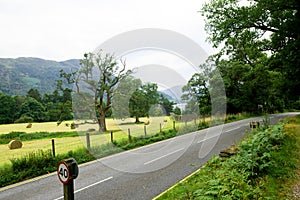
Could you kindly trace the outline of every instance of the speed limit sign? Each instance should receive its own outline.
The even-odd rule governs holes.
[[[61,161],[63,162],[59,162],[57,170],[58,175],[59,179],[63,184],[67,184],[69,182],[70,178],[70,170],[68,166],[65,162]]]

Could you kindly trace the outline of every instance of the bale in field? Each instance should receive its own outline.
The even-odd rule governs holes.
[[[25,127],[27,128],[31,128],[32,127],[32,123],[30,123]]]
[[[71,123],[70,129],[71,127],[71,129],[75,129],[79,127],[79,125],[74,123]]]
[[[22,142],[18,140],[14,140],[10,141],[8,145],[9,149],[12,149],[10,150],[15,149],[22,148]]]

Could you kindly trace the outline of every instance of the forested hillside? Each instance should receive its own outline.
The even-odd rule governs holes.
[[[74,59],[61,62],[40,59],[40,58],[23,58],[11,59],[13,58],[0,58],[0,89],[4,94],[13,95],[26,95],[27,91],[33,88],[38,90],[42,94],[48,93],[52,93],[56,88],[56,84],[55,80],[59,79],[60,70],[63,69],[66,71],[68,71],[73,68],[75,69],[79,67],[79,60]]]

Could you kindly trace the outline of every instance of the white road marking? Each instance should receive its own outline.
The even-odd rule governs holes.
[[[217,135],[212,137],[206,138],[197,142],[198,144],[210,139],[220,136],[221,135]],[[241,127],[236,127],[238,128],[234,128],[226,131],[224,133],[232,131],[240,128]]]
[[[179,149],[175,151],[171,152],[160,157],[154,159],[150,161],[144,163],[144,165],[146,165],[156,161],[163,158],[175,153],[176,153],[183,150],[185,148],[180,148],[182,149]]]
[[[111,177],[109,177],[107,178],[92,184],[82,188],[75,191],[74,190],[74,194],[81,191],[96,185],[102,183],[111,179],[113,179],[112,175]],[[60,197],[53,200],[56,200],[62,199],[65,197],[63,196]]]
[[[224,132],[228,132],[239,129],[241,127],[237,127],[226,131]]]
[[[220,136],[221,135],[217,135],[212,137],[206,138],[197,142],[198,144],[210,139]]]

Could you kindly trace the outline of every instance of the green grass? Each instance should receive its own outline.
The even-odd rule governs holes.
[[[250,199],[291,199],[289,195],[291,186],[294,183],[296,171],[299,165],[300,137],[300,117],[298,116],[285,121],[285,125],[281,124],[272,127],[266,130],[262,130],[251,134],[238,145],[238,154],[227,159],[223,159],[217,156],[213,158],[198,172],[160,196],[158,199]]]
[[[38,132],[34,133],[18,132],[11,132],[9,133],[0,135],[0,144],[8,144],[11,140],[16,139],[23,141],[28,141],[42,139],[57,138],[72,137],[76,137],[81,133],[73,132]]]

